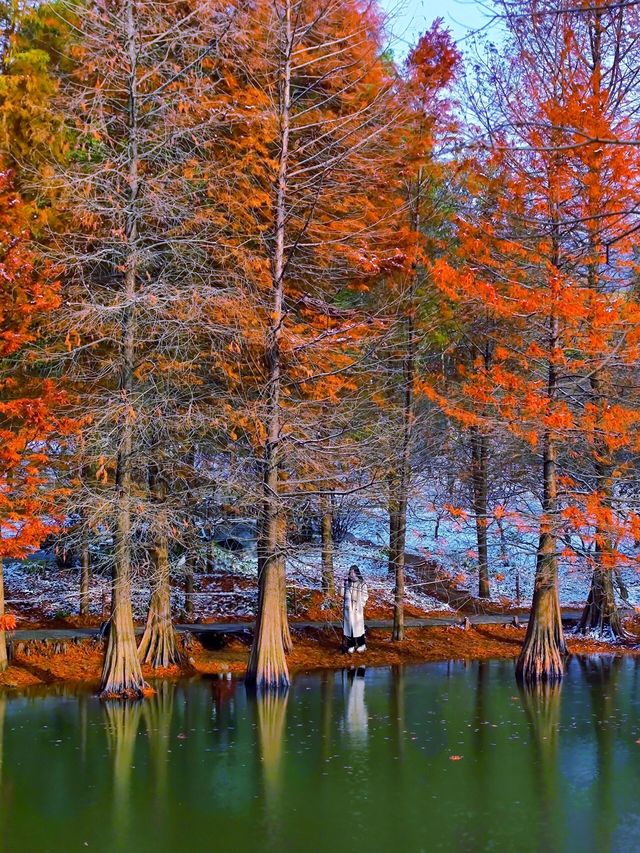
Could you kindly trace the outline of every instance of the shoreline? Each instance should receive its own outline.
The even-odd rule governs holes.
[[[393,642],[387,630],[373,628],[367,634],[367,651],[363,654],[348,655],[341,651],[341,635],[333,628],[296,629],[294,621],[291,626],[295,646],[287,658],[291,676],[303,671],[347,669],[356,666],[375,667],[398,666],[455,660],[516,659],[526,632],[524,628],[510,625],[485,625],[408,628],[404,641]],[[0,689],[17,690],[24,688],[62,684],[79,684],[98,690],[105,641],[87,639],[69,642],[51,641],[27,641],[19,644],[8,669],[0,675]],[[247,636],[220,634],[214,640],[215,648],[208,648],[199,640],[189,637],[183,647],[183,664],[160,670],[143,666],[144,678],[153,679],[225,675],[232,678],[242,678],[246,670],[250,641]],[[569,655],[591,655],[640,656],[640,647],[602,641],[566,634]]]

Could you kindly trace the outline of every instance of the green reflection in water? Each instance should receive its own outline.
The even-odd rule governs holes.
[[[624,851],[638,849],[640,758],[639,668],[636,660],[602,657],[571,661],[564,685],[519,692],[510,662],[432,664],[419,667],[317,673],[298,677],[287,694],[249,696],[240,683],[225,680],[160,682],[155,697],[140,703],[101,703],[86,693],[61,688],[0,696],[0,852],[13,853],[84,850],[135,853],[212,849],[224,851],[417,851]]]

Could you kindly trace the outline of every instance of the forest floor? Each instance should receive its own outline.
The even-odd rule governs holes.
[[[342,669],[356,666],[390,666],[449,660],[503,658],[516,658],[523,640],[525,628],[506,625],[478,625],[465,628],[460,626],[408,628],[403,642],[392,642],[388,630],[374,629],[368,632],[366,653],[347,655],[342,652],[340,634],[335,628],[311,629],[296,629],[292,622],[293,649],[288,658],[291,673],[319,669]],[[0,675],[0,686],[19,688],[64,682],[81,682],[92,688],[98,687],[104,650],[102,640],[88,639],[71,642],[43,642],[21,643],[14,651],[14,657],[8,670]],[[194,676],[219,676],[242,677],[246,668],[251,638],[248,630],[239,635],[217,634],[205,640],[207,646],[190,635],[184,641],[184,664],[164,670],[144,669],[146,678]],[[566,634],[570,654],[590,655],[609,654],[640,655],[640,647],[633,645],[614,644]]]

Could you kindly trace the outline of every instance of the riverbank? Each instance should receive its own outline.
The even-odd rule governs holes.
[[[342,651],[340,634],[334,629],[295,629],[295,623],[292,627],[294,647],[288,658],[291,673],[317,669],[341,669],[355,665],[376,666],[391,666],[448,660],[506,659],[518,656],[526,629],[509,625],[478,625],[465,628],[457,626],[406,629],[406,639],[400,642],[391,642],[388,630],[374,629],[368,633],[366,654],[345,655]],[[66,682],[81,683],[98,688],[104,649],[102,641],[88,639],[71,641],[28,642],[17,644],[10,667],[0,675],[0,686],[15,688]],[[250,647],[250,635],[248,631],[240,635],[217,634],[208,644],[217,648],[208,648],[191,635],[183,639],[183,661],[181,665],[162,670],[143,669],[146,678],[174,678],[182,676],[229,675],[240,678],[245,673]],[[592,655],[610,654],[640,656],[640,649],[635,646],[609,643],[567,635],[569,654]]]

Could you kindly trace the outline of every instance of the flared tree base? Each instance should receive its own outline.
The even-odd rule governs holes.
[[[145,630],[138,649],[138,656],[141,663],[149,665],[154,668],[166,668],[180,663],[180,655],[178,651],[175,631],[171,620],[170,589],[164,584],[152,594]]]
[[[556,683],[562,680],[564,676],[564,654],[558,646],[552,643],[536,641],[525,647],[522,651],[516,663],[516,677],[519,683],[531,685],[538,683]]]
[[[593,574],[589,593],[587,601],[576,629],[576,633],[583,634],[591,633],[602,639],[617,640],[632,640],[631,635],[625,631],[616,602],[611,571],[605,571],[599,568],[595,568]]]
[[[168,625],[162,620],[155,620],[150,624],[148,622],[138,650],[138,656],[141,663],[148,665],[155,669],[171,667],[180,663],[181,657],[178,650],[174,628],[170,621]]]
[[[135,637],[132,620],[131,625],[124,629],[112,622],[107,645],[100,689],[100,699],[141,699],[149,690],[148,686],[144,680],[135,642]]]
[[[259,690],[279,690],[286,689],[290,682],[286,657],[286,653],[292,649],[292,641],[287,617],[286,588],[284,570],[284,560],[278,555],[264,562],[263,574],[259,595],[256,629],[244,682],[250,687]]]

